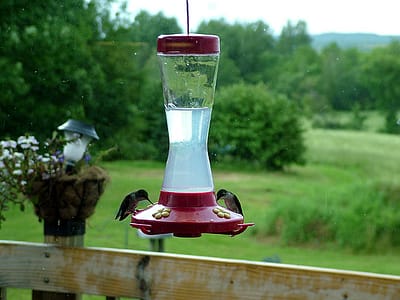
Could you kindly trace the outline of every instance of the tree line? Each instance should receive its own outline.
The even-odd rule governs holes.
[[[116,15],[111,12],[110,1],[92,0],[49,1],[5,0],[0,2],[0,42],[0,134],[1,138],[14,137],[28,132],[42,139],[49,136],[55,128],[69,118],[85,120],[95,125],[101,139],[95,146],[102,149],[116,145],[119,150],[113,154],[113,158],[165,160],[168,146],[168,139],[162,99],[162,91],[156,55],[156,40],[158,35],[183,32],[175,18],[169,18],[160,13],[152,15],[145,11],[138,13],[133,19],[122,5]],[[283,114],[308,117],[330,110],[374,109],[383,111],[386,116],[386,132],[395,132],[396,114],[400,107],[400,91],[398,83],[400,76],[400,43],[396,42],[365,52],[355,49],[342,49],[333,43],[320,51],[313,50],[305,22],[287,23],[278,36],[274,36],[270,27],[263,21],[230,24],[223,19],[202,22],[195,32],[217,34],[221,39],[221,54],[216,98],[210,134],[210,148],[222,158],[245,160],[258,160],[253,155],[240,151],[227,153],[229,140],[220,145],[222,135],[216,128],[223,128],[221,115],[229,112],[229,108],[221,104],[218,113],[218,97],[232,97],[231,90],[256,91],[269,94],[262,99],[280,99]],[[300,122],[295,118],[291,149],[297,147],[298,154],[289,156],[287,163],[300,163],[304,147],[301,138]],[[269,161],[265,159],[261,165],[278,168],[286,163]],[[246,126],[258,128],[262,122],[250,114],[247,123],[259,122],[258,126]],[[276,149],[279,154],[289,147],[283,144],[281,149]],[[253,115],[265,116],[262,110]],[[244,95],[241,101],[250,102]],[[266,105],[258,108],[267,109],[271,106]],[[233,146],[235,137],[230,135]],[[262,145],[272,143],[267,140]]]

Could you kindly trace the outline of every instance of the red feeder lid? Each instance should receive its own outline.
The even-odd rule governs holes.
[[[157,52],[165,54],[216,54],[220,52],[220,48],[219,37],[215,35],[191,34],[175,34],[171,35],[162,35],[158,37],[157,44]]]

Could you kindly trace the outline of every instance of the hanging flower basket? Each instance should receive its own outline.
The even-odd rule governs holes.
[[[77,174],[70,175],[64,174],[57,178],[51,178],[44,180],[36,181],[32,184],[32,188],[28,196],[34,204],[36,214],[39,218],[52,223],[58,220],[70,220],[75,219],[83,221],[92,215],[100,197],[104,191],[105,185],[109,178],[106,172],[100,168],[93,165],[82,170]]]
[[[74,143],[76,140],[72,139],[66,140],[56,135],[51,139],[47,141],[41,146],[34,136],[20,136],[17,140],[10,140],[0,141],[0,223],[6,219],[3,212],[7,210],[10,203],[17,204],[23,211],[27,200],[33,204],[36,215],[47,224],[54,224],[59,227],[61,223],[74,224],[77,220],[79,224],[84,224],[85,220],[93,214],[100,197],[104,191],[105,185],[109,178],[106,172],[99,167],[89,165],[90,156],[88,155],[72,164],[62,150]],[[78,134],[77,142],[82,137]],[[76,151],[71,153],[75,155]]]

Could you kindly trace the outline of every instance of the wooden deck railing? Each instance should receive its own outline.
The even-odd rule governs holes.
[[[6,241],[0,241],[0,295],[6,296],[6,288],[19,288],[43,291],[90,294],[107,296],[111,299],[126,297],[146,299],[349,299],[354,300],[387,299],[400,300],[400,277],[395,276],[278,264],[225,259],[211,258],[150,252],[99,248],[70,248],[47,244]]]

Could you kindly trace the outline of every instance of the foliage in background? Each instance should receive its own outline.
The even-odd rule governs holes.
[[[116,82],[114,74],[109,75],[108,85],[113,82],[125,87],[124,90],[130,87],[126,97],[131,99],[128,106],[121,106],[129,114],[124,123],[117,126],[111,119],[109,127],[117,132],[105,134],[110,145],[117,145],[119,150],[108,159],[149,159],[165,161],[168,150],[168,139],[159,67],[156,55],[156,41],[159,34],[176,33],[181,31],[175,19],[166,17],[161,13],[154,15],[141,11],[132,22],[121,22],[122,25],[118,27],[113,31],[108,32],[107,40],[101,43],[107,45],[111,55],[107,59],[115,71],[119,73],[120,82]],[[113,117],[115,116],[106,112],[102,115]],[[110,101],[109,105],[112,106],[109,110],[115,105],[114,101]],[[127,71],[127,66],[131,65],[130,69],[136,72]]]
[[[103,75],[99,70],[98,65],[92,56],[89,44],[99,38],[100,33],[96,22],[97,12],[96,5],[92,2],[75,0],[65,2],[63,6],[58,2],[22,1],[0,1],[0,38],[2,45],[0,49],[0,63],[10,76],[2,76],[0,89],[2,97],[0,103],[1,137],[10,136],[17,136],[29,131],[39,138],[43,138],[51,133],[55,127],[71,116],[82,119],[86,117],[85,113],[97,99],[95,97],[97,86]]]
[[[335,44],[331,44],[322,50],[320,56],[321,68],[319,86],[320,94],[324,95],[328,100],[331,108],[335,110],[344,110],[349,111],[356,105],[357,105],[365,109],[371,106],[371,97],[367,88],[362,80],[362,68],[364,54],[353,48],[343,50]]]
[[[168,144],[159,73],[156,58],[156,37],[160,34],[178,33],[182,32],[175,19],[166,17],[161,13],[152,15],[142,10],[133,19],[126,10],[126,4],[122,5],[116,14],[112,14],[111,1],[94,0],[90,1],[78,0],[49,3],[23,0],[18,2],[6,0],[0,3],[0,67],[2,74],[0,81],[0,137],[4,138],[23,134],[28,132],[40,138],[47,136],[61,123],[69,118],[80,119],[94,125],[101,138],[95,148],[119,148],[109,159],[150,159],[165,160]],[[268,25],[262,21],[230,24],[221,19],[201,23],[196,31],[220,35],[222,49],[216,90],[243,82],[247,84],[265,84],[270,92],[284,95],[301,109],[298,113],[309,116],[329,110],[375,109],[385,111],[387,115],[385,132],[399,132],[395,120],[399,107],[396,103],[399,93],[396,79],[400,69],[399,45],[395,42],[367,53],[354,49],[343,50],[333,43],[318,52],[313,47],[305,22],[287,23],[279,36],[275,36]],[[252,118],[248,121],[249,127],[258,127],[251,121],[257,119]],[[360,123],[358,119],[352,126],[356,127]],[[247,159],[244,153],[242,159]]]
[[[271,31],[268,25],[260,21],[247,24],[236,23],[232,25],[223,20],[213,20],[206,22],[202,22],[196,31],[207,34],[216,34],[220,37],[221,45],[221,56],[219,69],[217,86],[222,86],[236,83],[241,80],[251,83],[265,82],[271,79],[274,75],[272,72],[277,62],[277,53],[274,51],[275,41]]]
[[[364,67],[364,78],[370,88],[370,92],[376,101],[378,107],[385,112],[386,120],[385,132],[394,133],[400,133],[400,130],[396,123],[398,118],[397,113],[400,109],[400,87],[399,83],[400,73],[400,42],[392,42],[389,46],[375,49],[368,55],[368,59]]]
[[[295,105],[285,97],[269,91],[265,85],[261,84],[256,85],[244,83],[222,88],[218,91],[214,107],[210,133],[210,152],[214,154],[217,160],[223,162],[244,162],[254,164],[270,170],[279,170],[292,164],[303,164],[305,148],[302,135],[303,130],[301,126],[300,117]]]
[[[315,128],[336,129],[359,130],[364,130],[364,124],[367,118],[366,112],[361,111],[359,105],[355,105],[350,113],[346,113],[347,118],[346,119],[338,117],[335,113],[337,111],[326,111],[322,113],[314,114],[312,121],[312,126]]]
[[[267,222],[266,234],[279,235],[282,242],[292,245],[309,243],[315,245],[332,244],[357,251],[377,251],[390,248],[400,247],[400,205],[397,194],[399,190],[399,186],[392,186],[363,183],[359,185],[352,185],[343,189],[331,190],[329,194],[322,192],[306,198],[290,199],[277,202],[268,211],[266,218]]]

